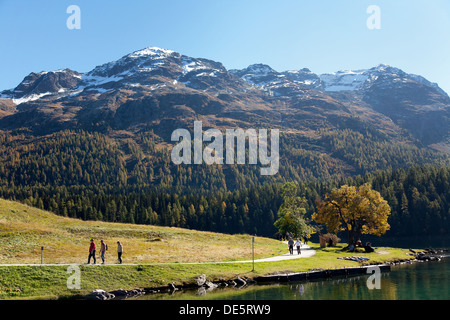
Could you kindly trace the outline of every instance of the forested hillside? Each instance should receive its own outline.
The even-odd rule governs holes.
[[[276,231],[273,225],[281,201],[280,190],[285,181],[297,181],[308,201],[308,214],[314,213],[314,200],[335,187],[344,184],[361,184],[369,180],[389,203],[392,209],[390,235],[446,234],[450,232],[450,171],[446,157],[432,151],[378,141],[358,133],[343,130],[332,132],[323,132],[314,144],[306,139],[301,143],[284,135],[280,155],[284,165],[280,166],[280,174],[273,177],[260,177],[258,167],[249,165],[211,166],[176,166],[170,163],[170,150],[161,146],[160,139],[150,132],[133,139],[112,139],[104,134],[79,131],[65,131],[43,138],[22,134],[1,136],[0,161],[0,197],[17,200],[65,216],[94,220],[173,226],[230,233],[248,233],[273,237]],[[389,166],[394,167],[371,174],[367,172]],[[410,166],[414,163],[423,163],[408,170],[398,168]],[[435,165],[425,165],[428,161]]]

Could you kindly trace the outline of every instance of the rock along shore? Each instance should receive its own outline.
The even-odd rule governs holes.
[[[332,269],[322,269],[305,272],[293,273],[285,272],[256,277],[252,279],[245,277],[240,277],[230,280],[208,281],[206,275],[202,275],[197,278],[194,283],[190,283],[177,286],[171,282],[167,286],[128,290],[121,289],[108,292],[99,289],[93,291],[84,298],[90,300],[101,300],[122,299],[130,297],[134,297],[146,294],[163,293],[169,293],[184,289],[198,289],[198,294],[203,295],[221,286],[233,286],[238,288],[257,283],[269,283],[273,282],[278,283],[324,279],[336,277],[341,277],[361,275],[370,273],[370,268],[378,267],[381,272],[389,272],[392,265],[407,263],[430,261],[438,261],[442,258],[442,254],[448,253],[448,249],[438,250],[429,249],[419,252],[410,249],[409,255],[414,257],[414,259],[406,259],[388,263],[369,265],[363,265],[355,267]]]
[[[199,276],[194,283],[185,284],[177,286],[171,282],[165,286],[131,290],[127,291],[122,289],[109,292],[102,290],[94,290],[84,298],[91,300],[102,300],[121,299],[139,296],[144,294],[169,293],[184,289],[197,289],[200,296],[219,287],[233,286],[239,288],[249,285],[259,283],[279,282],[279,283],[295,281],[304,281],[337,277],[367,274],[368,268],[377,266],[381,272],[389,272],[392,264],[381,264],[379,265],[366,265],[357,267],[334,269],[320,270],[316,270],[308,272],[292,273],[282,273],[256,277],[252,279],[245,277],[239,277],[230,280],[208,281],[206,275]]]

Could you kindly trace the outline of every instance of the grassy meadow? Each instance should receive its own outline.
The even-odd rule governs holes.
[[[96,289],[106,290],[143,288],[164,286],[171,282],[177,285],[193,283],[199,275],[206,274],[209,281],[232,279],[241,276],[250,278],[280,272],[303,272],[315,269],[327,269],[359,266],[360,262],[338,259],[345,256],[354,255],[367,257],[369,264],[411,259],[406,250],[393,248],[377,248],[375,253],[350,253],[341,250],[346,245],[321,249],[318,244],[309,243],[317,252],[313,257],[282,261],[268,262],[256,262],[254,271],[252,263],[238,263],[233,261],[252,260],[251,235],[230,235],[174,228],[91,221],[84,221],[63,217],[18,203],[0,199],[0,299],[29,299],[33,298],[52,299],[85,295]],[[283,254],[287,251],[286,245],[274,239],[255,237],[255,259]],[[104,239],[109,246],[106,265],[86,265],[90,238],[94,238],[99,246],[99,239]],[[65,264],[78,264],[81,271],[81,289],[67,289],[67,282],[69,275]],[[124,244],[124,265],[116,264],[115,244],[118,239]],[[41,261],[40,246],[44,246],[44,265],[39,265]],[[101,262],[97,253],[97,263]]]
[[[117,240],[123,244],[124,251],[123,255],[124,263],[161,263],[176,262],[181,263],[215,261],[247,260],[252,258],[252,237],[248,235],[230,235],[175,228],[94,221],[86,221],[58,216],[54,214],[18,203],[0,199],[0,257],[0,264],[32,264],[41,263],[41,247],[44,247],[43,255],[45,264],[79,264],[87,262],[90,239],[94,239],[97,246],[97,259],[101,238],[108,244],[107,263],[115,263],[117,258]],[[278,241],[272,239],[256,237],[255,244],[255,258],[273,256],[285,251],[286,246]]]

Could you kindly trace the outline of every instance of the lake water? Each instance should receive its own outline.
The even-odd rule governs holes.
[[[392,266],[391,271],[381,274],[380,289],[374,289],[370,290],[367,286],[367,281],[370,275],[293,283],[286,284],[254,285],[238,289],[234,288],[219,288],[207,293],[195,290],[177,291],[173,294],[155,294],[143,296],[139,299],[161,300],[173,300],[177,299],[194,300],[200,299],[217,300],[337,300],[450,300],[450,257],[445,257],[441,261],[421,262]],[[444,237],[396,238],[381,238],[365,239],[372,241],[375,246],[385,246],[420,249],[425,248],[450,248],[450,236]]]
[[[450,257],[445,257],[441,261],[423,262],[393,266],[390,272],[381,273],[380,289],[369,289],[367,284],[370,274],[366,275],[342,278],[300,282],[294,282],[286,284],[254,285],[238,289],[234,288],[219,288],[207,293],[201,293],[196,290],[177,291],[173,294],[153,294],[140,297],[140,299],[159,300],[175,300],[179,299],[190,300],[204,299],[211,300],[340,300],[450,300]]]

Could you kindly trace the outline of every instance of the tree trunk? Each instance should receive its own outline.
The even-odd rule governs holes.
[[[356,246],[355,232],[353,230],[349,230],[348,233],[348,244],[349,246],[352,245]]]
[[[348,230],[348,244],[349,246],[353,244],[355,247],[359,239],[360,241],[361,234],[361,230],[359,229],[357,230]]]

